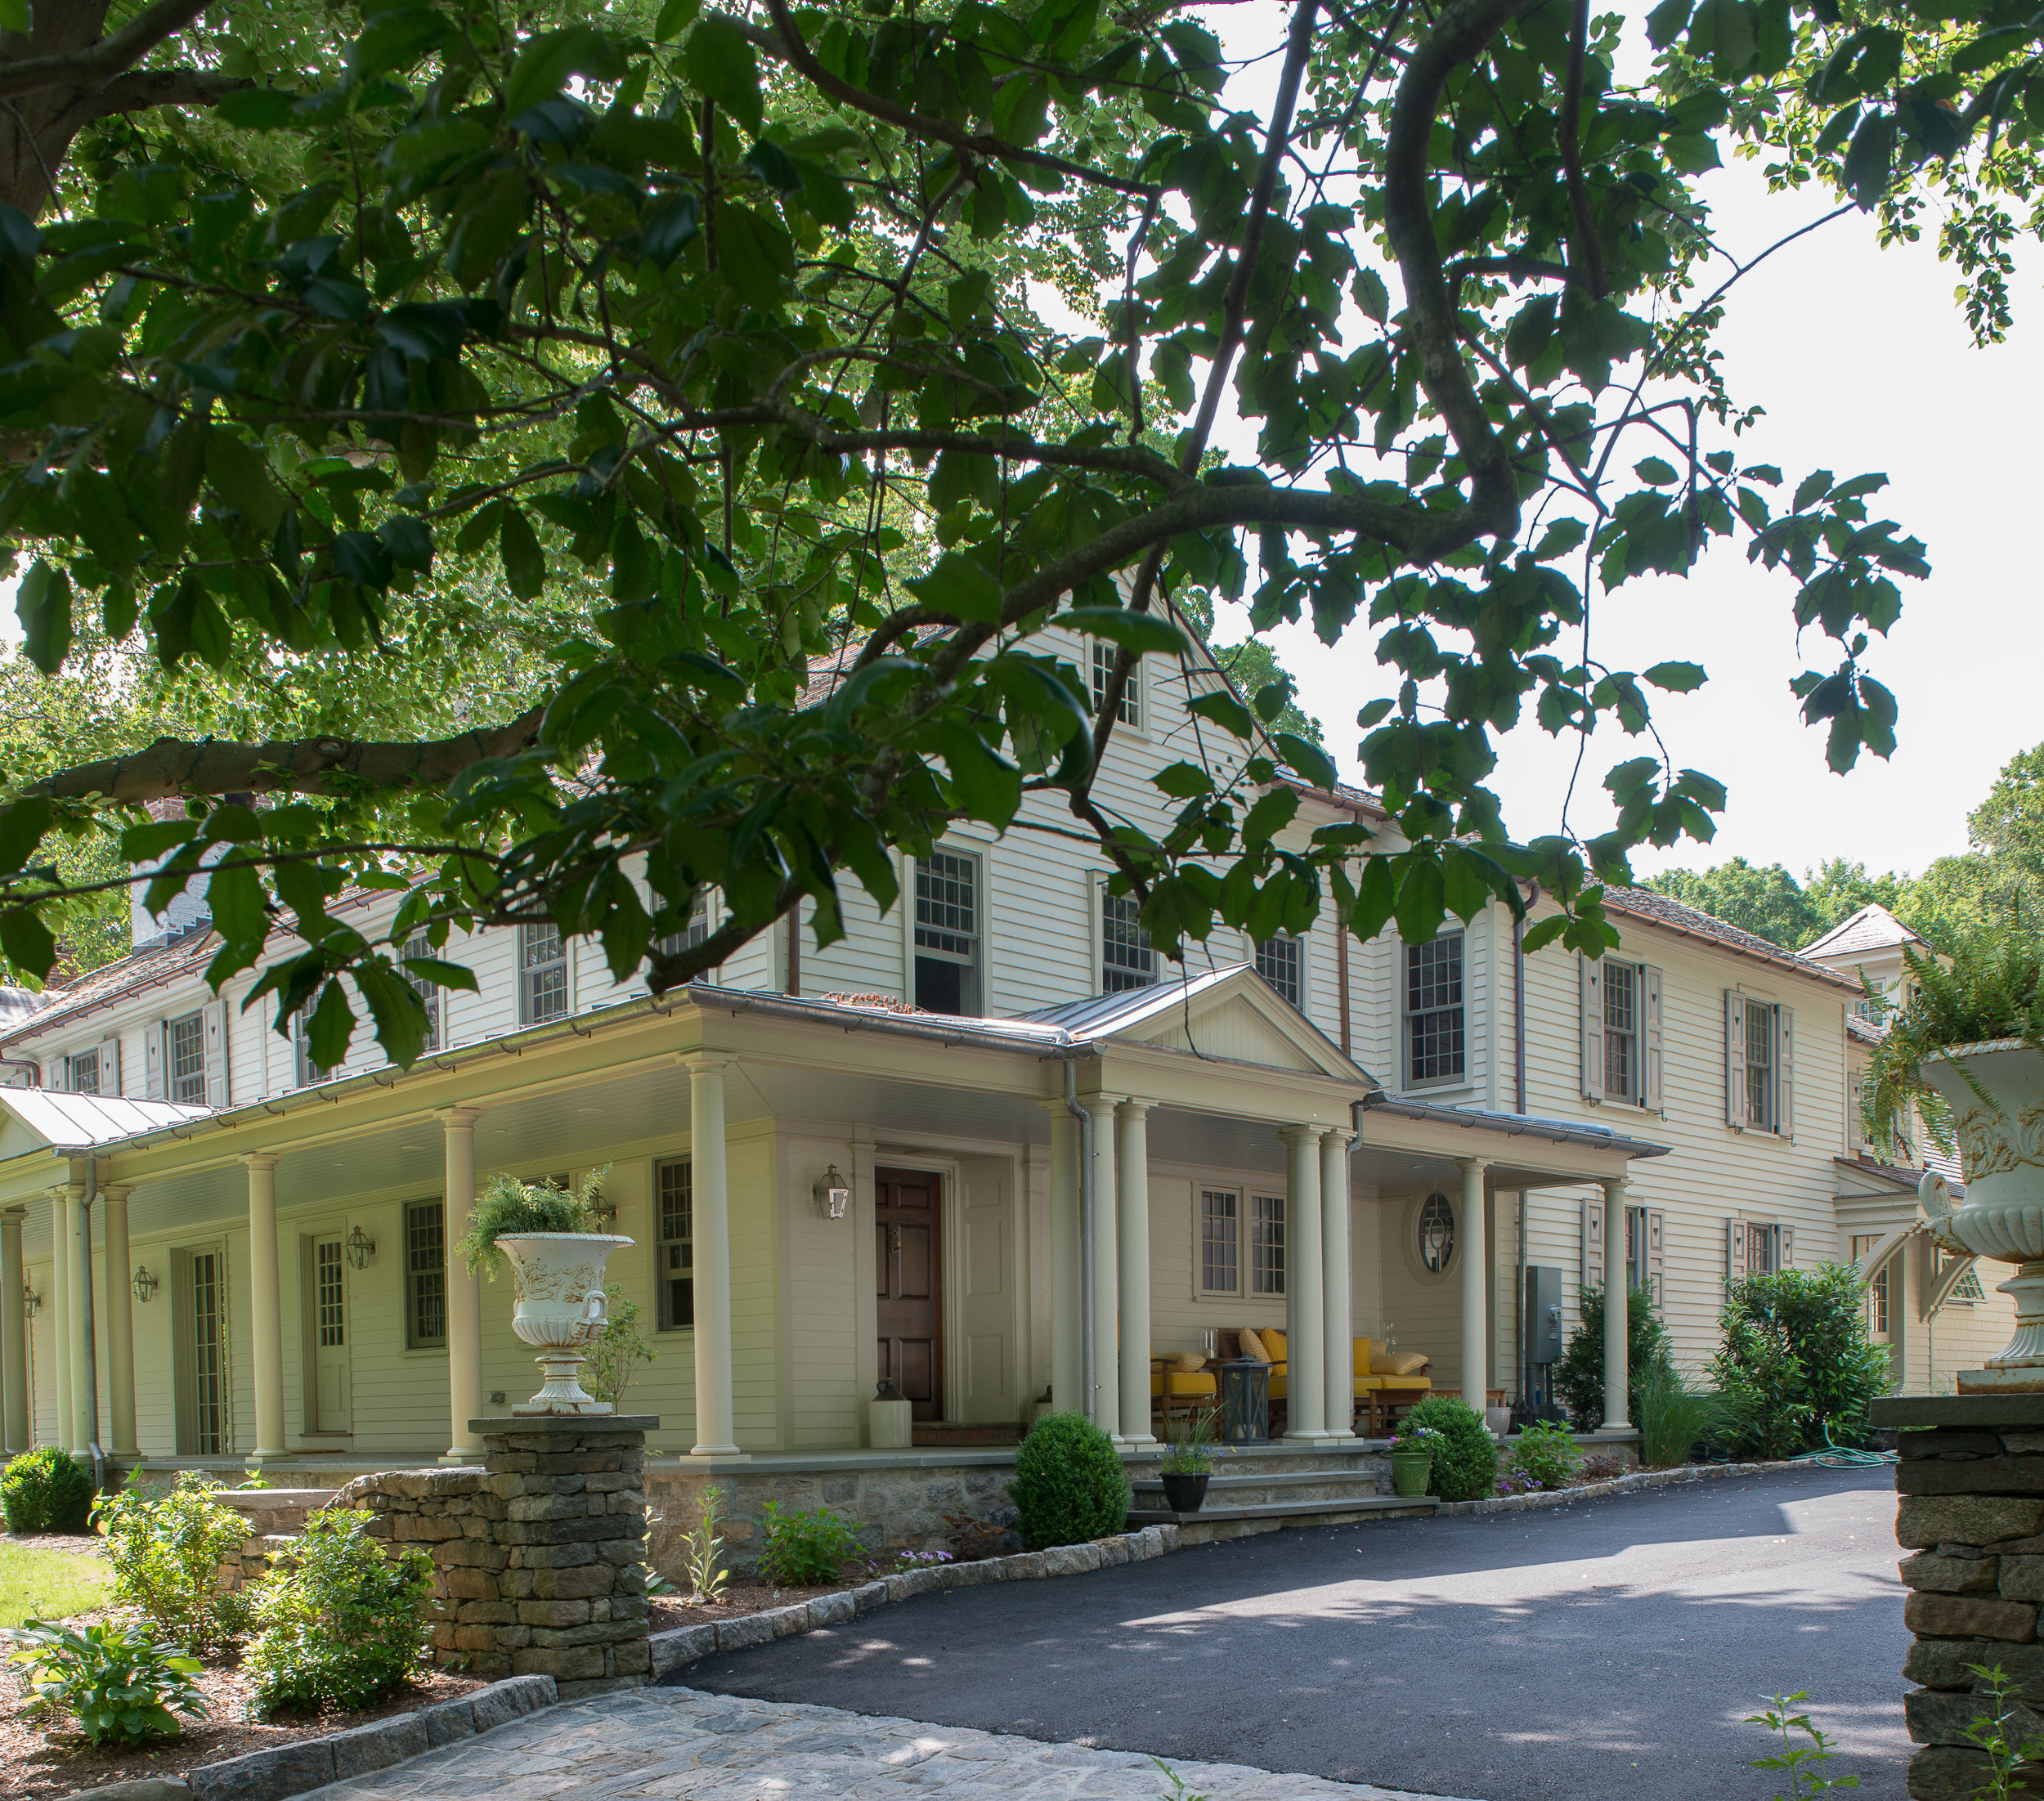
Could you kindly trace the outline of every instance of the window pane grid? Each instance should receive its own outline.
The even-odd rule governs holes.
[[[317,1328],[320,1348],[340,1347],[344,1342],[344,1296],[342,1244],[338,1241],[320,1241],[316,1248]]]
[[[692,1166],[688,1160],[670,1160],[657,1166],[659,1232],[657,1250],[661,1328],[670,1330],[693,1327],[693,1203]]]
[[[1232,1293],[1239,1292],[1238,1253],[1238,1197],[1233,1191],[1204,1189],[1201,1202],[1201,1288],[1205,1293]]]
[[[199,1455],[224,1455],[228,1445],[224,1354],[221,1258],[217,1252],[195,1253],[192,1259],[193,1301],[194,1445]]]
[[[1154,982],[1155,964],[1149,934],[1140,921],[1140,907],[1132,896],[1118,896],[1102,892],[1103,991],[1109,992],[1126,991],[1150,985]]]
[[[206,1102],[204,1034],[202,1015],[197,1011],[170,1021],[167,1032],[170,1099],[186,1104],[204,1105]]]
[[[1607,1098],[1635,1100],[1635,1034],[1637,1028],[1638,978],[1636,965],[1607,961],[1603,971],[1605,1069],[1603,1086]]]
[[[688,925],[683,931],[669,934],[660,941],[660,949],[664,955],[673,956],[702,943],[710,934],[707,896],[699,892],[693,903]]]
[[[1466,1059],[1463,995],[1463,936],[1451,934],[1407,949],[1405,988],[1409,1081],[1416,1083],[1451,1078],[1464,1074]]]
[[[1096,713],[1105,701],[1119,647],[1101,641],[1093,642],[1091,663],[1093,703]],[[1141,664],[1139,657],[1131,669],[1117,709],[1118,722],[1141,728],[1140,687]]]
[[[431,1347],[446,1343],[445,1214],[442,1202],[436,1200],[408,1204],[406,1212],[408,1339],[412,1348]]]
[[[1434,1275],[1446,1271],[1452,1258],[1456,1241],[1453,1205],[1444,1194],[1429,1194],[1421,1207],[1416,1226],[1419,1252],[1423,1266]]]
[[[524,1024],[535,1024],[565,1016],[567,1010],[567,974],[565,949],[557,924],[549,921],[522,925],[519,927],[522,999]]]
[[[1260,1295],[1280,1295],[1285,1293],[1284,1269],[1285,1244],[1284,1198],[1257,1194],[1251,1198],[1250,1255],[1253,1293]]]
[[[441,993],[437,985],[423,977],[406,973],[406,978],[423,1003],[428,1018],[423,1049],[430,1052],[441,1048]],[[405,958],[425,958],[434,955],[427,939],[423,934],[409,940],[400,954]]]
[[[74,1055],[67,1059],[68,1082],[70,1092],[97,1095],[100,1091],[99,1075],[99,1055],[96,1050],[90,1053]]]
[[[1775,1117],[1773,1083],[1773,1018],[1772,1008],[1764,1003],[1748,1001],[1746,1010],[1746,1109],[1748,1123],[1771,1130]]]
[[[1259,974],[1278,992],[1296,1008],[1302,1004],[1302,946],[1301,941],[1287,934],[1257,943],[1255,952],[1255,966]]]

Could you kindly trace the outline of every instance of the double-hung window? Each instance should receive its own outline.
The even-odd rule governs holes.
[[[694,898],[687,926],[681,931],[668,934],[659,941],[659,948],[662,954],[671,957],[697,947],[706,940],[710,932],[708,898],[706,891],[698,890]]]
[[[1105,702],[1113,673],[1120,653],[1118,646],[1098,639],[1092,641],[1091,654],[1091,692],[1095,714]],[[1140,656],[1136,658],[1124,683],[1117,711],[1118,722],[1140,732],[1144,728],[1142,685],[1143,662]]]
[[[982,941],[978,858],[970,854],[938,849],[916,866],[913,969],[914,1005],[930,1013],[973,1016],[982,1011],[980,948]]]
[[[556,923],[549,921],[522,924],[518,928],[521,1024],[530,1025],[562,1018],[568,1012],[568,977],[566,948]]]
[[[685,1158],[660,1162],[657,1170],[658,1222],[657,1277],[659,1329],[668,1332],[693,1326],[692,1164]]]
[[[442,1048],[442,997],[438,987],[426,977],[407,970],[405,976],[419,996],[425,1011],[427,1022],[422,1050],[433,1052]],[[400,954],[402,958],[431,958],[435,955],[426,937],[422,934],[406,942]]]
[[[1101,889],[1101,987],[1104,992],[1122,992],[1153,985],[1156,979],[1156,958],[1147,932],[1141,922],[1139,904],[1132,896],[1114,895]]]
[[[207,1103],[205,1034],[203,1011],[195,1010],[167,1022],[164,1029],[164,1044],[168,1098],[175,1102],[200,1106]]]
[[[1259,942],[1255,948],[1255,966],[1259,974],[1294,1008],[1303,1006],[1303,941],[1284,933],[1275,937]]]
[[[1887,1343],[1891,1337],[1889,1310],[1889,1270],[1895,1266],[1895,1258],[1891,1256],[1867,1281],[1866,1315],[1870,1341]],[[1863,1261],[1878,1244],[1877,1235],[1853,1235],[1851,1243],[1851,1254],[1855,1263]]]
[[[1463,1081],[1466,1072],[1464,963],[1464,934],[1449,931],[1425,943],[1406,947],[1403,1004],[1405,1082],[1408,1087],[1449,1084]]]
[[[1199,1287],[1201,1293],[1231,1295],[1240,1293],[1239,1257],[1239,1195],[1233,1189],[1203,1189],[1200,1193]]]
[[[1281,1196],[1253,1194],[1250,1198],[1250,1219],[1249,1262],[1252,1293],[1261,1296],[1282,1296],[1285,1292],[1285,1199]]]
[[[96,1047],[90,1051],[71,1055],[65,1059],[65,1085],[70,1092],[96,1095],[100,1091],[100,1052]]]
[[[305,1087],[324,1081],[330,1072],[315,1060],[311,1042],[310,1025],[316,1004],[316,997],[303,1004],[293,1017],[292,1029],[295,1086]]]
[[[1580,959],[1583,1094],[1586,1099],[1658,1110],[1661,1106],[1661,1020],[1663,975],[1657,967],[1607,957]]]
[[[1794,1015],[1790,1007],[1728,989],[1725,995],[1726,1122],[1736,1129],[1792,1136]]]
[[[1773,1008],[1760,1002],[1748,1001],[1745,1008],[1745,1049],[1747,1123],[1768,1131],[1777,1127],[1776,1085]]]
[[[404,1266],[407,1347],[415,1349],[443,1346],[446,1344],[446,1295],[444,1202],[437,1198],[408,1203],[404,1210],[405,1237]]]
[[[1280,1297],[1285,1293],[1285,1197],[1202,1185],[1198,1190],[1197,1289],[1201,1295]]]

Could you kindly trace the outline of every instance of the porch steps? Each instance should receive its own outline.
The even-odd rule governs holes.
[[[1127,1515],[1130,1530],[1152,1524],[1176,1524],[1185,1543],[1199,1543],[1286,1529],[1359,1524],[1373,1519],[1431,1515],[1438,1508],[1437,1500],[1385,1495],[1356,1496],[1341,1502],[1294,1502],[1249,1505],[1213,1504],[1211,1487],[1208,1503],[1196,1512],[1175,1512],[1160,1505],[1146,1508],[1140,1497]]]
[[[1131,1524],[1176,1523],[1191,1542],[1307,1525],[1351,1523],[1374,1517],[1432,1512],[1435,1503],[1391,1494],[1389,1462],[1381,1455],[1353,1449],[1314,1451],[1302,1448],[1231,1454],[1208,1482],[1204,1504],[1196,1513],[1176,1512],[1166,1505],[1161,1476],[1147,1472],[1134,1475]]]
[[[1024,1429],[1019,1423],[999,1422],[954,1424],[942,1422],[916,1422],[912,1428],[912,1446],[937,1448],[966,1446],[993,1447],[1015,1445],[1020,1442]]]

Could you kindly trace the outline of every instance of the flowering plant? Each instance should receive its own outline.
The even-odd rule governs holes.
[[[1433,1456],[1446,1436],[1439,1428],[1421,1426],[1401,1431],[1389,1442],[1392,1454],[1416,1454]]]
[[[1499,1498],[1542,1491],[1544,1484],[1525,1468],[1513,1467],[1508,1469],[1497,1478],[1495,1492]]]
[[[922,1569],[933,1568],[954,1561],[951,1551],[941,1549],[903,1550],[897,1554],[890,1573],[899,1575]]]

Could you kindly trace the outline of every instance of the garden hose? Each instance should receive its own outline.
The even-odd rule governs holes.
[[[1824,1422],[1825,1449],[1803,1453],[1786,1461],[1828,1468],[1867,1467],[1893,1464],[1898,1460],[1898,1453],[1892,1450],[1874,1450],[1836,1446],[1831,1438],[1828,1420]]]

